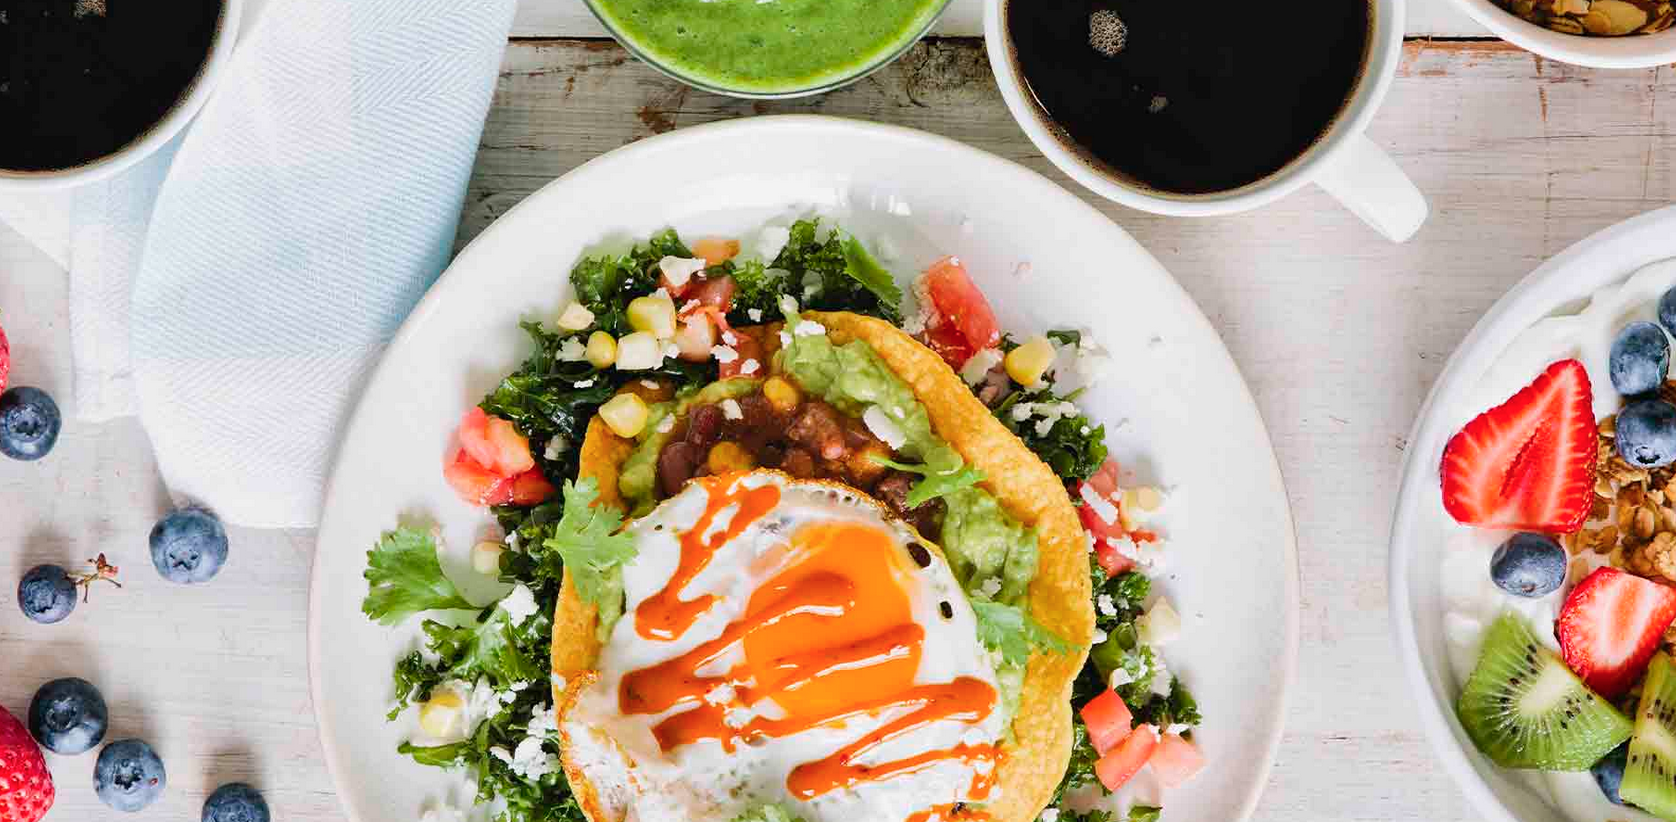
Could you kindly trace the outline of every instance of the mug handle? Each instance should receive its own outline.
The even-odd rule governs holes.
[[[1429,207],[1422,193],[1386,153],[1364,134],[1359,134],[1348,143],[1344,152],[1321,170],[1314,179],[1315,183],[1338,200],[1355,215],[1393,242],[1403,243],[1416,232],[1428,215]]]

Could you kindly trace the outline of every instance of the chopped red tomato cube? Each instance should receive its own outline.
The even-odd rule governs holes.
[[[750,334],[736,331],[732,333],[735,341],[731,346],[737,354],[736,358],[727,362],[718,362],[719,379],[726,379],[740,375],[762,378],[767,375],[767,364],[764,360],[764,349],[758,338]],[[753,362],[757,364],[747,373],[747,363]]]
[[[555,487],[546,479],[539,469],[532,468],[509,481],[510,486],[508,491],[511,504],[523,506],[535,505],[545,501],[553,495]]]
[[[1108,576],[1116,576],[1135,568],[1135,562],[1128,557],[1123,556],[1107,539],[1096,539],[1095,548],[1096,559]]]
[[[1085,723],[1091,744],[1103,756],[1130,734],[1133,716],[1129,708],[1115,691],[1108,689],[1084,705],[1078,712]]]
[[[953,368],[958,370],[976,353],[956,327],[950,324],[943,324],[933,328],[927,328],[923,333],[924,343],[946,361]]]
[[[1153,771],[1166,787],[1175,787],[1195,775],[1205,765],[1205,759],[1201,751],[1190,741],[1176,734],[1166,734],[1160,740],[1149,761]]]
[[[511,502],[513,485],[510,480],[484,467],[471,457],[465,449],[461,449],[444,468],[444,477],[463,501],[480,506],[503,505]]]
[[[999,323],[986,298],[971,280],[959,259],[955,257],[946,257],[932,264],[924,275],[926,289],[943,325],[951,325],[957,329],[972,351],[996,346],[1000,339]]]
[[[1133,777],[1150,759],[1159,742],[1159,734],[1153,725],[1142,725],[1135,728],[1118,746],[1102,756],[1095,765],[1095,774],[1108,791],[1116,791]]]

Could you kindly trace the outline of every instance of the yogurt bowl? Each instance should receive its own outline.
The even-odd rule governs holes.
[[[1605,559],[1580,550],[1560,590],[1542,598],[1522,599],[1507,595],[1489,580],[1490,556],[1510,533],[1459,525],[1444,506],[1439,469],[1448,440],[1474,417],[1508,399],[1555,361],[1575,357],[1588,372],[1593,389],[1593,415],[1598,419],[1617,411],[1620,401],[1607,376],[1607,352],[1620,329],[1631,321],[1652,319],[1659,296],[1676,281],[1676,250],[1676,208],[1665,208],[1608,228],[1555,256],[1497,302],[1461,344],[1437,380],[1412,432],[1393,523],[1390,551],[1391,608],[1398,649],[1408,673],[1422,723],[1444,765],[1487,819],[1503,822],[1600,822],[1655,818],[1608,802],[1588,771],[1554,773],[1503,769],[1481,754],[1456,715],[1455,704],[1476,661],[1484,631],[1497,614],[1511,607],[1523,616],[1543,643],[1553,647],[1553,621],[1569,588]]]

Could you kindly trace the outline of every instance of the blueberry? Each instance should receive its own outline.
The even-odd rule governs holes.
[[[30,705],[28,716],[29,730],[39,744],[57,754],[72,755],[84,753],[98,745],[106,733],[108,718],[107,706],[101,694],[91,683],[79,678],[62,678],[46,683],[36,693]]]
[[[166,787],[167,777],[163,763],[147,742],[136,739],[125,739],[111,743],[101,751],[94,768],[94,788],[99,798],[110,807],[122,812],[136,812],[150,805],[160,797]]]
[[[1623,805],[1624,803],[1620,795],[1620,786],[1623,778],[1627,760],[1627,742],[1608,754],[1592,766],[1590,770],[1605,797],[1614,804]]]
[[[154,526],[150,533],[150,546],[153,562],[158,572],[164,579],[181,584],[206,583],[218,573],[228,556],[228,539],[223,525],[212,512],[198,506],[186,506],[170,512]]]
[[[203,808],[202,822],[270,822],[270,814],[267,804],[260,793],[250,786],[242,783],[230,783],[220,787],[209,796]]]
[[[77,605],[77,586],[65,570],[57,565],[39,565],[27,572],[18,585],[18,600],[20,608],[29,619],[42,624],[58,623],[68,617]]]
[[[57,405],[46,392],[30,387],[15,387],[0,394],[0,452],[13,459],[29,461],[39,459],[52,450],[61,428],[61,417]]]
[[[1660,324],[1672,334],[1676,334],[1676,287],[1664,292],[1659,301],[1657,311]]]
[[[1676,461],[1676,406],[1660,399],[1642,399],[1630,403],[1617,415],[1615,438],[1617,452],[1630,465],[1643,468],[1657,468]]]
[[[1608,363],[1611,383],[1620,394],[1633,396],[1655,392],[1665,381],[1669,366],[1670,352],[1668,340],[1658,325],[1639,320],[1623,328],[1611,346]]]
[[[1493,553],[1490,568],[1492,580],[1502,590],[1515,596],[1530,598],[1540,597],[1552,593],[1563,584],[1567,573],[1568,553],[1553,538],[1539,533],[1522,532],[1513,535]]]

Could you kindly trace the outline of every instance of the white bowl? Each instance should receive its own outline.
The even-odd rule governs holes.
[[[134,140],[114,152],[84,164],[64,169],[38,171],[0,170],[0,194],[67,188],[107,179],[134,165],[167,144],[200,110],[230,61],[246,0],[223,0],[222,13],[206,59],[199,72],[165,116]]]
[[[1425,730],[1444,766],[1489,822],[1572,822],[1513,774],[1494,765],[1475,748],[1458,721],[1453,708],[1459,689],[1451,669],[1444,629],[1440,555],[1447,545],[1440,532],[1441,496],[1438,470],[1444,446],[1457,423],[1448,413],[1466,398],[1515,337],[1544,316],[1573,312],[1596,290],[1624,279],[1641,266],[1676,256],[1676,207],[1668,207],[1604,229],[1551,258],[1502,297],[1476,325],[1446,364],[1421,411],[1411,435],[1393,521],[1389,558],[1390,609],[1398,648]]]
[[[1555,61],[1582,66],[1607,69],[1637,69],[1676,62],[1676,26],[1656,34],[1607,37],[1577,35],[1558,32],[1525,20],[1487,0],[1453,0],[1457,7],[1499,37],[1532,52]]]

